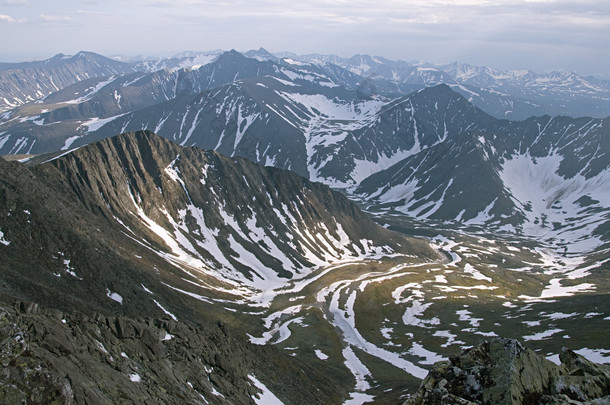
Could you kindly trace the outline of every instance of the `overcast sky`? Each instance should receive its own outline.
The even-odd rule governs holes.
[[[242,51],[263,47],[273,52],[286,50],[298,53],[332,53],[345,57],[358,53],[383,56],[391,59],[414,60],[442,63],[457,61],[500,68],[538,70],[571,70],[584,74],[610,74],[610,0],[381,0],[373,1],[351,0],[314,0],[308,1],[254,0],[0,0],[0,61],[45,59],[58,53],[73,54],[83,49],[107,55],[120,54],[129,55],[171,53],[187,50],[235,49]]]

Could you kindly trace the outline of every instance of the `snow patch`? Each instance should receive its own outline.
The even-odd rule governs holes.
[[[261,392],[257,394],[252,396],[252,398],[256,404],[261,405],[283,405],[283,403],[262,383],[253,375],[249,374],[248,377]]]
[[[11,242],[4,239],[4,234],[0,229],[0,244],[2,244],[6,246],[10,245]]]
[[[123,297],[117,293],[110,291],[112,290],[107,289],[106,292],[106,296],[122,305],[123,302]]]

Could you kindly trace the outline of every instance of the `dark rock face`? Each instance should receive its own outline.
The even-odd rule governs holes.
[[[404,405],[461,404],[564,404],[610,404],[610,367],[593,363],[566,348],[560,355],[561,365],[556,365],[513,339],[496,338],[482,343],[447,361],[436,363],[415,394]]]

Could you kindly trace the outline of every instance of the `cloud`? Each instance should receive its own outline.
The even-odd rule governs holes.
[[[10,16],[6,15],[0,14],[0,22],[17,23],[23,23],[27,21],[27,19],[16,19]]]
[[[289,50],[299,53],[317,52],[334,53],[346,56],[356,53],[370,53],[398,59],[416,59],[438,62],[457,60],[494,65],[496,60],[510,66],[526,67],[538,60],[538,66],[553,68],[557,65],[600,66],[605,71],[610,63],[607,41],[610,36],[610,1],[590,0],[407,0],[309,0],[302,2],[283,0],[123,0],[66,0],[60,1],[0,0],[1,11],[0,26],[9,27],[20,41],[9,45],[18,50],[40,47],[40,38],[52,36],[59,52],[89,48],[93,42],[99,51],[142,53],[150,52],[232,48],[244,50],[262,46],[272,50]],[[100,29],[108,34],[99,38]],[[16,24],[28,21],[40,24]]]
[[[69,22],[73,20],[68,16],[53,15],[49,15],[41,14],[40,17],[44,22],[52,22],[54,23]]]

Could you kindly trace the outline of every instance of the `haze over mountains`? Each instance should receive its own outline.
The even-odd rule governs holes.
[[[194,402],[264,403],[267,394],[287,403],[397,403],[413,392],[432,364],[492,336],[522,338],[552,361],[566,344],[595,361],[608,362],[608,305],[610,249],[610,83],[572,74],[497,71],[464,65],[419,65],[360,55],[345,59],[330,55],[271,54],[263,49],[247,52],[186,53],[172,58],[124,63],[87,52],[40,62],[1,65],[3,112],[0,116],[0,155],[20,155],[21,163],[0,161],[2,288],[3,316],[11,320],[2,336],[22,336],[34,350],[28,353],[17,339],[2,361],[27,360],[27,378],[20,384],[19,369],[12,368],[2,381],[15,385],[14,398],[31,397],[34,381],[44,381],[46,399],[63,398],[94,402],[106,396],[180,403],[173,391]],[[89,331],[66,346],[44,345],[80,328]],[[195,356],[183,347],[202,328],[206,329]],[[179,364],[180,376],[170,378],[168,364]],[[42,376],[34,372],[40,364],[52,364]],[[67,366],[57,365],[71,352],[74,356]],[[98,347],[85,356],[79,347]],[[272,370],[260,370],[265,362],[276,365]],[[98,382],[87,367],[104,377]],[[308,379],[298,384],[304,369]]]

